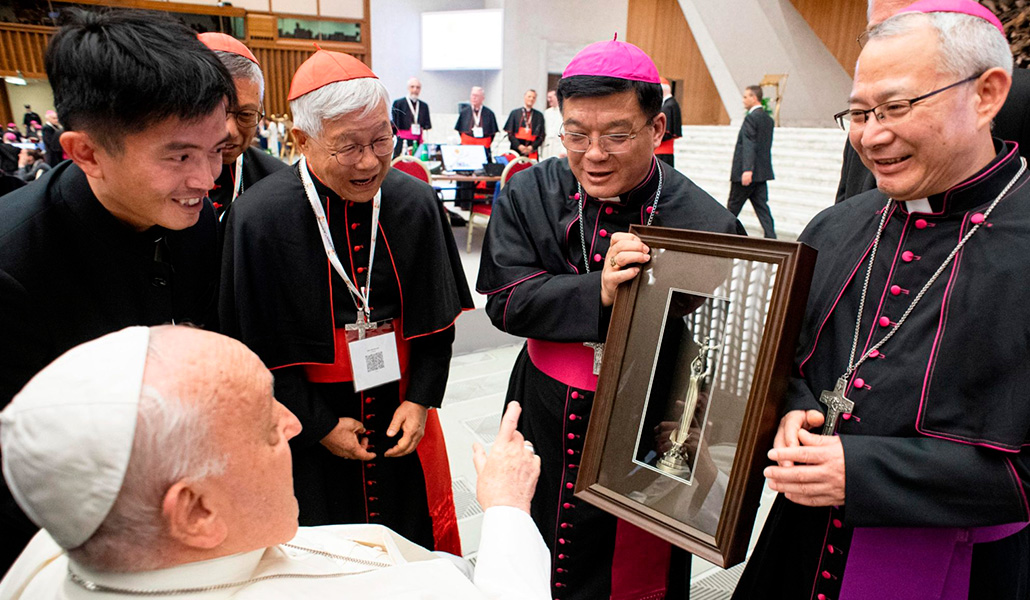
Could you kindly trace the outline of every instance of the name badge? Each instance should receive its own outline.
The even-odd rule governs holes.
[[[480,138],[484,137],[483,132],[483,128],[481,127],[473,127],[472,130],[472,137],[475,137]]]
[[[392,323],[388,322],[366,330],[364,339],[360,339],[356,331],[347,331],[347,337],[355,392],[359,392],[388,383],[399,380],[401,377],[395,330]]]
[[[419,124],[415,123],[411,125],[410,131],[412,135],[417,136],[421,134],[421,128]]]

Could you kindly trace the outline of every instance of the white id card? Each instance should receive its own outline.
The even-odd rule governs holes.
[[[367,332],[365,339],[351,339],[348,331],[348,348],[350,356],[355,391],[360,392],[373,387],[399,380],[401,376],[395,333],[392,323]]]
[[[417,136],[421,134],[421,128],[419,124],[415,123],[411,125],[410,131],[412,135]]]
[[[472,130],[472,137],[475,137],[480,138],[484,137],[483,132],[483,128],[481,127],[473,127]]]

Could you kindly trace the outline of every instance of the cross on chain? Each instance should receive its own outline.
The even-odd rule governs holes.
[[[587,342],[582,344],[593,349],[593,375],[600,375],[605,343]]]
[[[823,391],[818,401],[828,406],[822,435],[827,436],[833,435],[836,429],[838,420],[842,414],[850,413],[854,407],[854,402],[849,400],[844,394],[847,384],[847,380],[845,376],[838,379],[833,391]]]

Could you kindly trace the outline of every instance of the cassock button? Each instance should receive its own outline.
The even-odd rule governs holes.
[[[608,233],[606,229],[602,229],[599,231],[599,235],[602,237],[607,237],[608,235]]]
[[[609,215],[613,214],[614,210],[613,207],[609,206],[605,208],[605,213]]]
[[[902,260],[905,262],[912,262],[916,257],[913,252],[909,251],[904,251],[902,254]]]
[[[563,538],[559,538],[559,544],[564,545],[566,544],[566,540]]]
[[[593,257],[594,262],[601,262],[602,258],[603,259],[602,255],[599,254],[595,254]]]
[[[579,466],[577,464],[573,463],[569,463],[568,465],[568,469],[575,469]]]
[[[838,519],[833,519],[832,523],[834,527],[839,529],[842,528],[842,522]]]
[[[563,530],[564,529],[568,528],[569,524],[566,522],[564,522],[560,524],[560,526]]]
[[[875,350],[870,351],[869,353],[869,357],[872,358],[877,358],[881,355],[879,351],[874,349]]]
[[[575,434],[571,433],[570,432],[567,436],[567,437],[569,440],[573,440],[576,438]]]
[[[354,230],[358,229],[359,223],[352,223],[351,225],[351,229]]]
[[[568,449],[567,452],[568,455],[572,455],[576,452],[572,449]]]
[[[984,222],[985,218],[984,214],[980,213],[976,213],[969,219],[974,225],[978,225]]]
[[[569,416],[569,420],[571,421],[575,421],[578,417],[574,414],[570,414]]]
[[[579,393],[575,391],[571,392],[571,398],[574,399],[578,399],[579,397]]]
[[[832,575],[831,574],[829,571],[824,570],[821,574],[824,579],[830,579]]]
[[[886,327],[890,326],[891,322],[888,316],[883,316],[879,318],[878,323],[881,327]]]
[[[648,214],[652,213],[654,211],[654,207],[652,206],[648,206],[645,210]]]
[[[925,229],[928,225],[927,221],[924,219],[917,219],[915,222],[915,227],[920,230],[921,230]]]
[[[563,504],[563,508],[567,510],[575,509],[575,505],[567,502]]]
[[[570,490],[574,489],[575,485],[571,482],[567,482],[569,483],[566,483],[566,488]]]
[[[365,267],[358,267],[356,270],[358,274],[364,273],[365,269]]]
[[[864,388],[865,384],[864,379],[860,378],[856,378],[853,383],[855,388]]]
[[[353,251],[357,252],[361,250],[364,246],[362,245],[356,245],[353,247]]]
[[[558,557],[559,560],[563,560],[567,557],[563,554],[559,554]]]
[[[820,593],[820,594],[817,595],[817,600],[828,600],[828,599],[825,595]]]

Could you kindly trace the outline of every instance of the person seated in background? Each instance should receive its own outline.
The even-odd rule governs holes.
[[[485,511],[477,564],[472,582],[456,566],[469,567],[457,557],[431,553],[379,525],[356,525],[298,528],[298,505],[293,493],[289,440],[302,429],[296,417],[273,397],[273,377],[254,353],[232,338],[184,326],[130,327],[73,348],[38,373],[0,415],[3,472],[20,507],[42,528],[0,584],[0,599],[79,599],[125,595],[252,598],[370,597],[375,598],[519,599],[549,598],[547,550],[527,514],[541,463],[515,428],[520,411],[516,404],[507,411],[489,457],[478,444],[474,449],[479,501]]]
[[[26,182],[32,182],[52,167],[46,163],[44,153],[38,149],[32,148],[22,148],[18,158],[19,167],[15,175]]]

